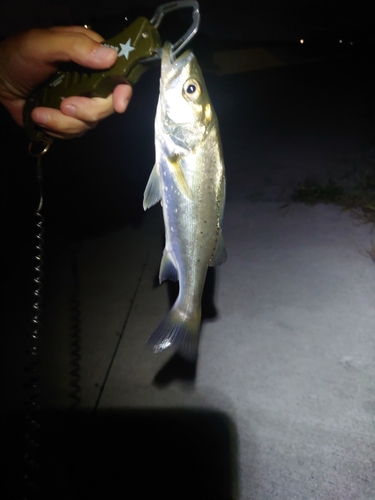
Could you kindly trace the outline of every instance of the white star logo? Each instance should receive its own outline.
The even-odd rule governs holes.
[[[118,57],[123,56],[128,60],[129,58],[129,53],[134,50],[136,49],[130,45],[131,43],[131,39],[130,39],[124,44],[120,43],[121,49],[119,53],[118,52]]]

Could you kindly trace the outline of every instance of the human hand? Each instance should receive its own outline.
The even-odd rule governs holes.
[[[94,69],[106,69],[110,67],[116,62],[117,54],[116,50],[101,45],[103,38],[94,31],[79,26],[59,27],[45,29],[34,29],[7,39],[0,43],[0,102],[5,106],[16,123],[23,126],[23,108],[26,100],[33,90],[56,72],[60,63],[72,61],[82,66]],[[43,107],[35,107],[31,114],[31,119],[51,136],[64,139],[78,137],[96,126],[99,121],[115,112],[121,113],[125,111],[132,94],[132,86],[125,84],[119,84],[107,98],[90,98],[77,96],[67,97],[61,102],[60,110]]]

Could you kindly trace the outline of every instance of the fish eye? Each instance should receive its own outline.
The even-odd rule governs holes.
[[[199,83],[195,80],[194,79],[190,79],[185,82],[183,89],[186,96],[189,100],[195,100],[200,96],[201,92],[201,87]]]

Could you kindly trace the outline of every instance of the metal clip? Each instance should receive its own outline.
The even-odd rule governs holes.
[[[176,55],[181,52],[184,47],[185,47],[198,31],[200,20],[199,3],[194,0],[181,0],[160,5],[156,10],[150,22],[156,29],[159,27],[164,16],[169,13],[184,8],[193,8],[193,15],[192,13],[193,20],[192,24],[185,34],[175,43],[171,47],[170,55],[172,63],[176,59]]]

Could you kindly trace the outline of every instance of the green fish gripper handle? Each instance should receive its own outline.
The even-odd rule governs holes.
[[[145,17],[140,17],[116,36],[103,42],[104,45],[116,49],[118,53],[117,61],[112,67],[106,70],[94,70],[82,67],[72,63],[66,70],[60,70],[46,82],[35,90],[25,103],[23,114],[25,129],[31,141],[36,142],[45,140],[45,132],[33,122],[30,115],[33,109],[38,106],[49,107],[58,109],[63,99],[70,96],[107,97],[119,83],[126,83],[134,85],[147,68],[147,62],[154,59],[158,59],[157,50],[162,47],[160,37],[155,27]]]

